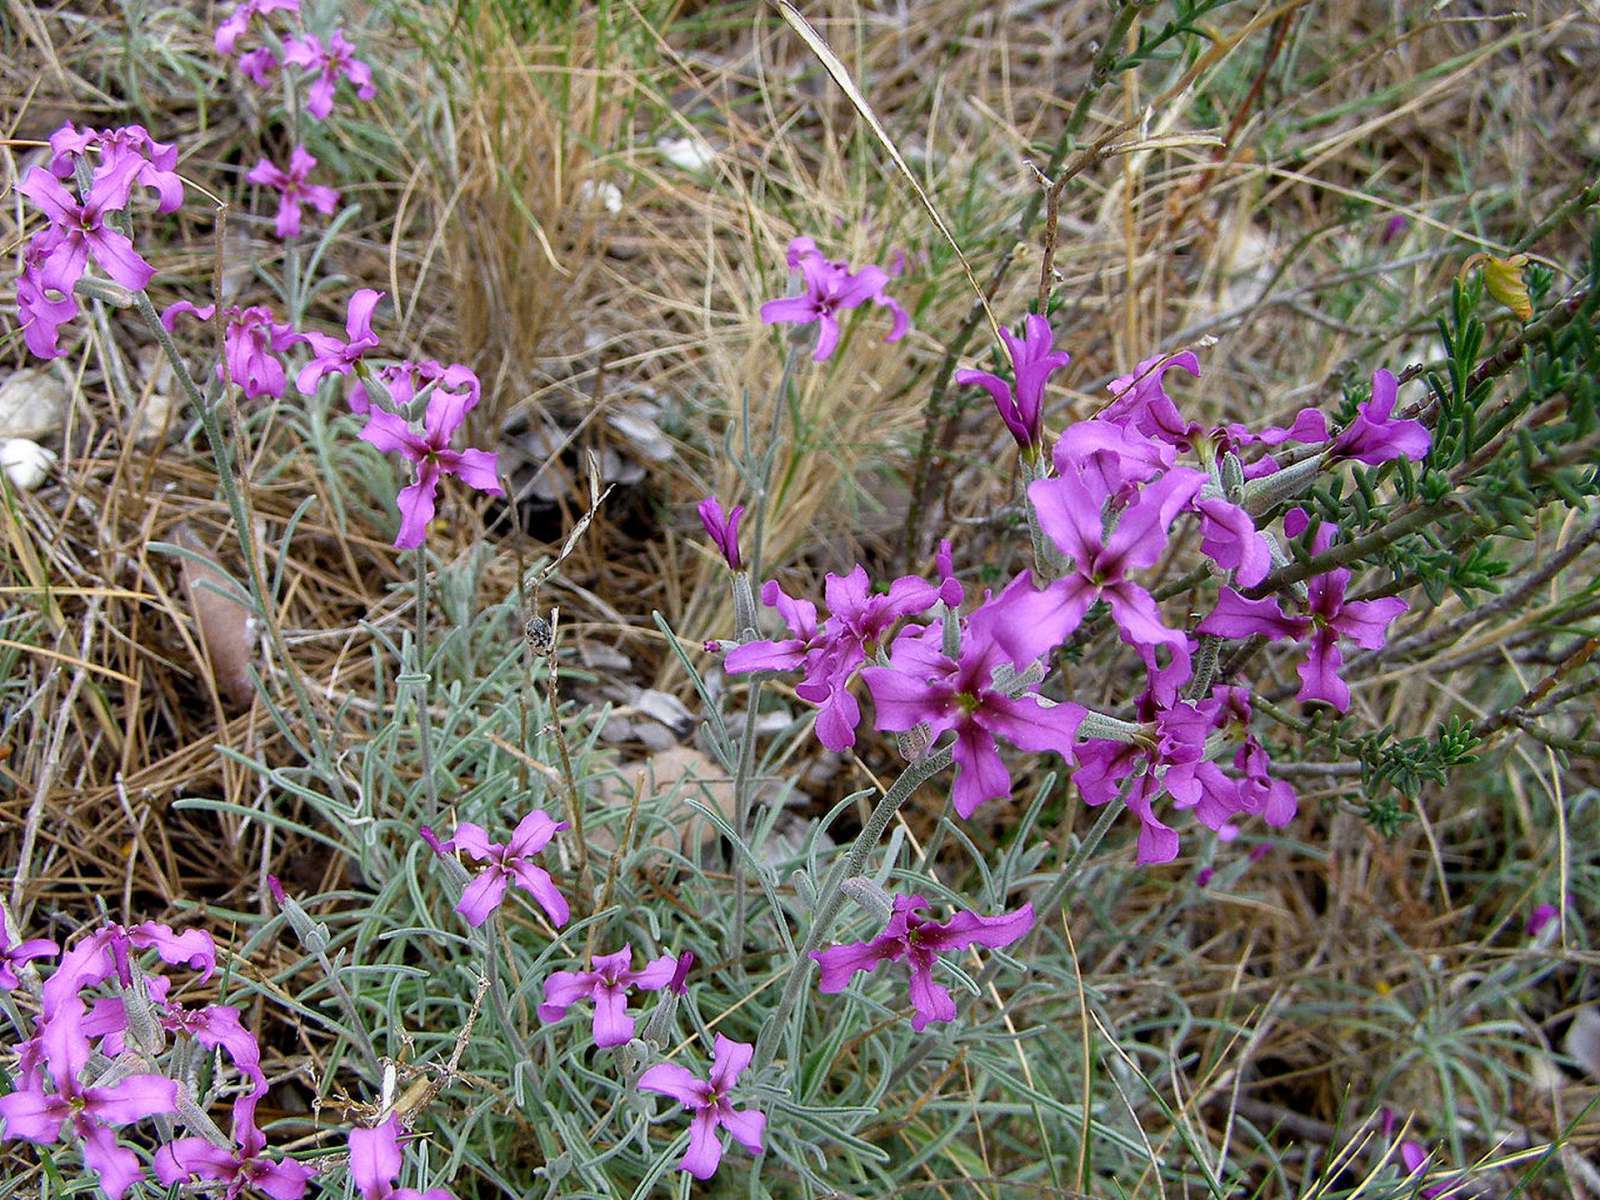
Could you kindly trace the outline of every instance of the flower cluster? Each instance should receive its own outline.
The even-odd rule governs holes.
[[[190,1008],[172,998],[173,978],[141,966],[141,956],[150,951],[162,965],[188,969],[205,983],[216,971],[216,947],[210,935],[198,929],[178,933],[165,925],[147,922],[130,928],[111,923],[80,938],[39,990],[40,1016],[32,1038],[16,1048],[20,1066],[14,1090],[0,1099],[0,1137],[47,1145],[75,1141],[85,1165],[111,1200],[119,1200],[147,1174],[137,1154],[118,1140],[117,1130],[154,1117],[181,1113],[185,1083],[158,1070],[167,1037],[226,1053],[238,1082],[217,1080],[212,1088],[235,1091],[232,1147],[196,1136],[171,1139],[160,1146],[154,1158],[155,1177],[168,1186],[196,1179],[228,1183],[234,1195],[248,1182],[279,1200],[300,1200],[313,1173],[308,1166],[266,1156],[266,1141],[254,1121],[255,1108],[267,1085],[256,1039],[244,1026],[239,1009],[219,1003]],[[55,944],[34,939],[6,950],[8,964],[56,956]],[[0,981],[17,987],[14,973]]]
[[[1272,776],[1270,758],[1250,730],[1252,711],[1248,690],[1195,679],[1198,638],[1216,642],[1260,638],[1305,643],[1300,699],[1347,711],[1351,693],[1341,678],[1340,641],[1376,649],[1407,604],[1398,598],[1348,599],[1351,572],[1342,565],[1311,575],[1293,611],[1264,587],[1289,558],[1262,519],[1286,494],[1270,452],[1244,463],[1245,450],[1294,442],[1319,447],[1313,466],[1353,460],[1371,465],[1428,454],[1430,435],[1418,421],[1394,417],[1397,381],[1382,369],[1351,423],[1333,435],[1322,412],[1305,408],[1286,427],[1206,426],[1185,420],[1163,383],[1174,368],[1198,377],[1200,364],[1193,352],[1151,358],[1111,384],[1112,402],[1096,416],[1067,427],[1046,459],[1041,401],[1047,376],[1067,363],[1043,317],[1029,316],[1020,335],[1004,332],[1015,379],[974,371],[959,378],[990,391],[1007,429],[1032,462],[1026,502],[1045,554],[963,617],[964,590],[951,571],[949,544],[941,546],[938,585],[907,575],[874,594],[864,568],[825,580],[828,619],[819,622],[817,605],[766,580],[760,595],[788,626],[789,637],[734,644],[724,660],[728,672],[799,671],[796,695],[817,707],[816,732],[824,747],[837,751],[853,745],[862,712],[850,685],[859,673],[873,698],[876,729],[902,736],[902,744],[928,747],[950,734],[953,807],[962,818],[1011,793],[1011,778],[996,742],[1057,754],[1072,767],[1079,792],[1091,806],[1122,798],[1140,822],[1139,862],[1168,862],[1178,854],[1178,834],[1156,809],[1162,797],[1220,836],[1232,837],[1245,817],[1282,827],[1298,807],[1293,788]],[[1079,637],[1096,606],[1147,667],[1134,721],[1114,719],[1069,701],[1051,702],[1039,692],[1056,651]],[[1190,630],[1169,620],[1141,577],[1168,555],[1176,527],[1185,520],[1198,527],[1200,550],[1224,579],[1215,608]],[[1305,512],[1292,508],[1282,518],[1282,537],[1310,536],[1312,559],[1329,551],[1338,531],[1326,522],[1311,532]],[[706,518],[707,529],[722,546],[726,532]],[[1231,773],[1217,762],[1232,747]],[[938,605],[933,621],[915,620]]]
[[[60,357],[59,330],[79,314],[75,290],[91,259],[115,283],[133,291],[144,291],[156,273],[112,219],[127,208],[136,185],[156,190],[161,211],[173,211],[183,200],[183,187],[176,174],[177,148],[156,142],[141,125],[101,131],[79,131],[69,122],[52,136],[50,165],[32,167],[16,189],[42,213],[48,223],[31,238],[23,254],[24,267],[16,282],[16,298],[24,340],[31,353],[45,359]],[[90,154],[98,154],[91,169]]]
[[[481,926],[502,902],[510,883],[532,894],[558,929],[569,919],[569,906],[546,871],[530,862],[567,823],[555,821],[537,809],[524,817],[505,844],[490,842],[480,825],[459,821],[450,839],[441,842],[429,827],[420,827],[420,836],[465,885],[454,910],[474,927]],[[635,969],[632,946],[626,944],[614,953],[593,955],[586,970],[557,970],[546,977],[537,1016],[546,1023],[561,1023],[572,1006],[586,1000],[592,1005],[591,1034],[594,1046],[603,1049],[623,1047],[635,1039],[636,1022],[628,1011],[629,992],[668,991],[667,1004],[663,1010],[669,1020],[676,998],[687,994],[687,977],[695,962],[694,953],[663,954]],[[761,1154],[764,1119],[758,1112],[733,1110],[726,1095],[750,1060],[753,1047],[719,1036],[709,1082],[698,1080],[683,1066],[662,1062],[642,1074],[636,1086],[678,1098],[695,1111],[688,1149],[680,1168],[704,1180],[715,1172],[723,1150],[714,1133],[720,1123],[754,1154]],[[458,849],[485,865],[472,879],[449,854]]]

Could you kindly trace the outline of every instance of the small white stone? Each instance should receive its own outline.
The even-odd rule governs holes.
[[[582,182],[579,189],[579,199],[582,204],[589,206],[599,205],[609,213],[614,215],[620,212],[622,207],[622,193],[616,185],[609,182],[587,179]]]
[[[36,439],[59,431],[63,424],[67,400],[67,388],[58,375],[48,370],[24,369],[13,372],[0,387],[0,437],[10,437]]]
[[[33,491],[42,484],[57,461],[57,454],[27,438],[10,438],[0,442],[0,468],[3,468],[12,486],[22,491]]]
[[[716,160],[716,152],[707,144],[697,137],[659,139],[656,145],[657,150],[672,164],[686,171],[699,172],[708,169]]]

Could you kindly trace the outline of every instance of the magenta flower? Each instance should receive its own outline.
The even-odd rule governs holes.
[[[350,80],[361,100],[370,100],[376,93],[370,66],[354,57],[355,46],[347,40],[341,30],[334,30],[325,45],[315,34],[292,38],[285,43],[284,62],[312,72],[315,76],[308,93],[306,112],[317,120],[324,120],[331,113],[336,84],[341,77]]]
[[[555,886],[548,872],[531,861],[533,856],[541,852],[557,832],[570,828],[567,822],[556,822],[541,810],[534,810],[520,821],[506,844],[490,842],[483,828],[471,822],[459,822],[445,848],[458,848],[474,859],[488,864],[466,888],[455,910],[473,927],[481,925],[502,902],[508,884],[514,884],[531,894],[539,903],[556,927],[563,925],[570,916],[568,903]]]
[[[1255,586],[1270,572],[1272,562],[1270,546],[1245,509],[1218,496],[1197,496],[1192,502],[1192,508],[1200,515],[1202,535],[1201,551],[1223,568],[1233,570],[1236,581],[1245,586]]]
[[[470,408],[470,396],[436,390],[429,399],[420,435],[400,415],[373,408],[359,437],[386,453],[400,452],[416,467],[415,481],[400,491],[395,499],[402,519],[394,544],[397,549],[421,547],[436,510],[437,489],[442,476],[454,476],[471,488],[492,495],[505,495],[497,477],[497,454],[476,448],[453,450],[448,444]]]
[[[145,1175],[139,1159],[132,1151],[117,1144],[114,1127],[177,1110],[177,1085],[171,1080],[152,1074],[134,1074],[106,1087],[83,1087],[78,1078],[90,1059],[90,1044],[81,1026],[81,1005],[76,1009],[64,1009],[47,1019],[39,1036],[54,1089],[47,1093],[40,1078],[32,1086],[0,1097],[0,1114],[5,1126],[1,1139],[17,1138],[37,1144],[51,1144],[61,1140],[63,1126],[70,1126],[79,1141],[85,1165],[95,1172],[110,1200],[118,1200]]]
[[[218,26],[214,35],[214,48],[219,55],[233,56],[238,41],[248,30],[255,17],[267,15],[275,11],[300,12],[299,0],[242,0]]]
[[[1130,776],[1134,777],[1125,794],[1128,808],[1141,822],[1135,859],[1142,865],[1170,862],[1178,853],[1179,834],[1155,815],[1154,804],[1164,790],[1171,791],[1178,807],[1195,807],[1197,818],[1217,829],[1225,825],[1237,806],[1237,786],[1205,759],[1205,744],[1215,716],[1215,703],[1177,700],[1160,707],[1148,691],[1140,701],[1140,715],[1149,731],[1141,743],[1091,740],[1078,748],[1079,767],[1072,779],[1087,804],[1097,807],[1115,799]]]
[[[1150,593],[1130,577],[1130,572],[1154,566],[1166,548],[1168,531],[1177,514],[1195,498],[1206,478],[1201,473],[1176,467],[1142,488],[1118,516],[1109,538],[1105,533],[1102,495],[1080,477],[1065,476],[1033,482],[1028,489],[1041,529],[1072,562],[1071,571],[1042,590],[1034,591],[1026,571],[1004,596],[1012,618],[997,628],[997,636],[1018,664],[1034,660],[1075,631],[1089,607],[1097,600],[1105,599],[1126,642],[1151,650],[1164,644],[1176,658],[1187,658],[1187,637],[1165,625]]]
[[[225,1200],[236,1200],[248,1189],[254,1189],[276,1200],[301,1200],[316,1171],[288,1157],[278,1161],[265,1157],[266,1137],[256,1126],[253,1116],[258,1097],[250,1096],[234,1101],[233,1134],[236,1146],[231,1150],[221,1148],[200,1137],[183,1137],[159,1148],[153,1161],[157,1179],[167,1187],[195,1180],[228,1184],[222,1195]]]
[[[41,359],[59,358],[63,352],[59,344],[60,328],[75,319],[80,309],[74,294],[48,286],[40,276],[46,256],[30,244],[24,258],[24,266],[16,281],[16,296],[19,324],[29,351]]]
[[[374,1128],[353,1127],[349,1133],[350,1176],[364,1200],[454,1200],[450,1193],[444,1188],[431,1188],[424,1192],[409,1188],[395,1188],[394,1182],[401,1172],[403,1161],[399,1140],[399,1118],[396,1113]]]
[[[1074,761],[1074,743],[1086,710],[1074,703],[1048,705],[1033,693],[1009,696],[993,685],[994,670],[1010,658],[994,636],[994,627],[1005,620],[1004,608],[981,608],[968,622],[957,662],[945,656],[931,637],[909,633],[896,640],[889,667],[867,667],[862,673],[876,705],[878,730],[904,733],[925,722],[933,739],[948,731],[954,731],[953,760],[957,768],[951,796],[957,814],[968,819],[986,800],[1010,798],[1012,780],[995,743],[996,734],[1025,751],[1053,750],[1069,762]]]
[[[270,82],[270,78],[280,67],[279,60],[273,50],[267,47],[260,47],[240,55],[237,66],[241,73],[257,87],[266,88]]]
[[[687,983],[687,977],[696,962],[696,956],[692,951],[686,950],[680,953],[676,960],[673,974],[667,985],[667,989],[679,996],[686,995],[688,990]]]
[[[4,920],[0,918],[0,990],[15,990],[21,983],[16,973],[16,968],[25,966],[29,961],[57,957],[60,952],[58,945],[50,939],[31,939],[12,944],[6,934]]]
[[[1541,903],[1532,910],[1526,922],[1525,931],[1529,937],[1536,937],[1549,925],[1561,915],[1561,909],[1551,903]],[[1573,897],[1569,895],[1567,899],[1567,908],[1572,907]]]
[[[431,386],[437,391],[457,394],[451,400],[465,405],[464,411],[470,411],[481,399],[481,384],[475,372],[463,364],[455,363],[446,366],[433,359],[417,361],[405,361],[380,367],[375,373],[388,392],[392,407],[397,410],[411,404],[423,390]],[[365,382],[358,381],[350,390],[346,400],[352,412],[363,415],[370,411],[372,402]]]
[[[265,1092],[266,1080],[260,1065],[260,1051],[256,1038],[243,1026],[239,1010],[231,1006],[213,1005],[191,1010],[167,999],[171,981],[161,976],[147,976],[145,984],[156,1018],[167,1032],[187,1035],[207,1048],[225,1050],[236,1067],[253,1083],[252,1096]],[[95,999],[82,1022],[83,1033],[92,1038],[100,1038],[100,1051],[112,1057],[121,1054],[126,1047],[125,1038],[127,1023],[125,1003],[121,995]]]
[[[1157,477],[1175,465],[1177,452],[1170,444],[1144,435],[1131,427],[1095,419],[1077,422],[1067,427],[1058,437],[1052,451],[1052,460],[1059,476],[1079,478],[1089,494],[1102,502],[1114,496],[1132,495],[1134,486]]]
[[[183,966],[200,973],[200,982],[206,982],[216,970],[216,947],[211,935],[202,929],[191,929],[179,934],[166,925],[148,921],[132,928],[112,923],[79,940],[65,955],[42,989],[43,1015],[48,1022],[56,1012],[77,1003],[80,992],[115,975],[124,987],[131,986],[132,976],[129,960],[135,952],[154,949],[161,960],[169,965]]]
[[[1400,1145],[1400,1153],[1408,1177],[1422,1175],[1431,1156],[1419,1142],[1407,1140]],[[1464,1186],[1463,1182],[1446,1179],[1438,1183],[1427,1185],[1421,1189],[1420,1194],[1427,1200],[1443,1200],[1448,1197],[1460,1194]]]
[[[133,182],[158,192],[158,212],[169,213],[181,207],[184,197],[182,182],[176,171],[178,156],[177,145],[156,142],[142,125],[133,125],[98,131],[77,129],[68,121],[49,138],[52,155],[49,171],[60,180],[69,180],[74,174],[74,163],[92,147],[100,149],[99,160],[92,177],[96,181],[121,169],[125,161],[131,159],[140,164],[134,169]]]
[[[925,918],[917,911],[929,907],[921,895],[899,895],[894,898],[893,912],[882,933],[868,941],[837,945],[811,954],[820,966],[819,991],[829,993],[843,992],[857,972],[872,972],[884,961],[906,961],[910,971],[910,996],[914,1010],[913,1028],[920,1032],[931,1022],[948,1022],[956,1017],[956,1005],[949,991],[933,979],[932,970],[937,955],[977,945],[1000,949],[1024,937],[1035,923],[1031,902],[1016,910],[993,917],[983,917],[971,911],[960,911],[942,923]]]
[[[791,268],[799,272],[805,289],[800,295],[772,300],[763,304],[760,313],[763,323],[819,324],[819,336],[813,359],[820,362],[831,356],[839,340],[838,314],[869,302],[889,308],[893,316],[893,325],[884,342],[894,342],[903,337],[909,326],[909,317],[902,306],[883,292],[890,276],[881,267],[869,265],[856,272],[851,271],[848,264],[824,258],[810,238],[801,237],[791,240],[787,259]]]
[[[297,237],[301,231],[302,205],[308,204],[324,215],[332,215],[339,200],[339,192],[331,187],[305,182],[318,161],[303,145],[296,145],[292,151],[289,166],[286,171],[263,157],[245,177],[251,183],[276,189],[280,194],[274,232],[281,240]]]
[[[1371,400],[1358,406],[1357,417],[1333,439],[1328,451],[1328,461],[1354,460],[1370,465],[1377,465],[1403,456],[1418,462],[1428,454],[1431,444],[1429,432],[1419,421],[1390,419],[1397,400],[1398,379],[1391,371],[1379,368],[1373,375]]]
[[[1196,378],[1201,374],[1198,358],[1191,350],[1170,355],[1156,355],[1141,361],[1132,373],[1114,379],[1107,387],[1115,399],[1095,417],[1099,420],[1132,426],[1147,437],[1156,438],[1180,449],[1189,449],[1202,427],[1184,420],[1165,390],[1163,377],[1175,367]]]
[[[624,1044],[634,1036],[634,1021],[626,1012],[627,994],[630,989],[653,991],[667,986],[675,976],[679,962],[670,954],[656,958],[637,971],[631,969],[632,947],[625,945],[619,952],[594,957],[591,970],[584,971],[558,971],[547,978],[544,988],[544,1000],[538,1009],[539,1018],[548,1022],[559,1021],[572,1004],[587,996],[594,1003],[592,1034],[597,1047],[609,1047]]]
[[[744,505],[736,506],[730,512],[725,514],[720,501],[714,495],[704,498],[696,508],[706,533],[717,547],[731,571],[742,570],[742,563],[738,542],[739,522],[745,511]]]
[[[239,385],[247,398],[267,397],[282,398],[286,385],[285,369],[280,355],[296,344],[308,340],[289,324],[276,322],[270,309],[263,306],[244,308],[230,306],[225,313],[227,321],[224,337],[224,362],[217,364],[217,378]],[[166,308],[161,315],[162,324],[169,332],[173,330],[178,316],[187,315],[202,321],[210,321],[215,313],[215,305],[197,306],[187,301],[179,301]]]
[[[1344,597],[1352,574],[1342,566],[1308,581],[1308,612],[1302,616],[1287,616],[1277,598],[1248,599],[1230,587],[1222,587],[1215,609],[1197,627],[1197,632],[1232,639],[1243,639],[1259,634],[1270,640],[1308,641],[1307,654],[1299,668],[1302,685],[1297,698],[1304,702],[1321,700],[1342,713],[1348,710],[1351,693],[1339,674],[1343,662],[1338,642],[1347,639],[1366,649],[1378,649],[1385,645],[1388,627],[1409,606],[1396,596],[1368,601],[1346,601]],[[1331,538],[1331,526],[1324,525],[1319,533]]]
[[[86,201],[81,203],[42,167],[33,167],[17,190],[48,216],[51,225],[33,238],[32,249],[39,257],[38,280],[46,289],[70,295],[91,256],[112,280],[136,292],[146,288],[155,271],[136,251],[127,236],[105,224],[105,215],[126,206],[133,180],[143,164],[139,158],[125,157],[115,168],[96,177]]]
[[[307,396],[313,395],[321,379],[327,374],[348,375],[368,351],[379,347],[380,341],[371,331],[371,321],[376,308],[385,296],[384,292],[372,289],[361,289],[352,294],[347,304],[346,341],[313,330],[302,336],[312,347],[313,357],[299,372],[296,379],[297,390]],[[363,389],[362,398],[364,404],[367,396]]]
[[[1011,330],[1002,328],[1000,334],[1010,357],[1015,385],[992,373],[968,369],[957,371],[954,378],[958,384],[980,386],[990,393],[1002,420],[1020,447],[1026,451],[1037,451],[1042,445],[1042,406],[1045,387],[1051,373],[1068,365],[1071,356],[1066,352],[1053,350],[1053,332],[1046,318],[1037,314],[1027,314],[1024,323],[1024,336],[1019,338]]]
[[[714,1176],[724,1151],[715,1131],[721,1125],[751,1154],[762,1155],[766,1116],[751,1109],[734,1109],[727,1096],[753,1057],[753,1046],[716,1034],[712,1066],[708,1080],[701,1080],[682,1065],[662,1061],[640,1075],[638,1089],[668,1096],[693,1111],[688,1149],[679,1167],[701,1181]]]
[[[848,689],[855,672],[902,618],[928,610],[938,598],[940,592],[925,580],[910,575],[894,581],[887,594],[872,594],[866,570],[858,564],[848,576],[826,575],[825,598],[832,614],[824,626],[818,628],[816,607],[809,601],[789,597],[775,581],[767,581],[762,590],[763,603],[778,610],[793,635],[789,639],[754,641],[733,649],[725,659],[725,670],[735,674],[758,670],[804,670],[806,676],[794,689],[801,698],[819,707],[815,730],[826,749],[839,752],[853,744],[860,717],[859,705]]]

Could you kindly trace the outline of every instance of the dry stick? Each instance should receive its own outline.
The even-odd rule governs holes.
[[[1591,636],[1566,655],[1553,671],[1510,706],[1479,722],[1473,731],[1478,737],[1486,737],[1513,723],[1525,729],[1524,722],[1533,721],[1532,709],[1546,699],[1568,675],[1586,665],[1600,647],[1600,637]],[[1572,696],[1579,695],[1590,687],[1597,686],[1597,681],[1585,680],[1568,690]]]

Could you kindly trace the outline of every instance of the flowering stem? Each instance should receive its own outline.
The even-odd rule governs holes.
[[[426,819],[429,824],[437,823],[439,816],[439,800],[431,750],[431,722],[429,703],[431,677],[428,670],[427,655],[427,639],[428,569],[426,548],[419,548],[416,553],[417,573],[416,602],[417,606],[415,654],[417,681],[415,685],[419,751],[427,801]]]
[[[868,858],[876,847],[894,814],[919,786],[951,764],[954,747],[946,746],[909,765],[877,804],[842,865],[834,868],[819,894],[811,926],[787,978],[776,1012],[761,1030],[754,1054],[755,1069],[759,1070],[770,1063],[800,995],[809,980],[812,954],[827,936],[845,900],[844,882],[864,873]]]
[[[214,462],[220,487],[236,529],[239,546],[244,558],[248,586],[275,654],[283,664],[301,716],[320,758],[326,763],[330,757],[321,726],[296,664],[283,638],[265,582],[261,575],[248,512],[232,468],[229,448],[217,417],[217,405],[207,402],[145,292],[137,292],[132,295],[133,304],[157,340],[173,368],[174,376],[200,419]],[[323,773],[340,803],[347,803],[341,776],[332,767]]]
[[[797,342],[791,340],[773,399],[771,424],[767,444],[752,503],[755,511],[749,570],[751,580],[760,581],[771,477],[781,425],[781,417],[793,377],[796,362],[801,348]],[[752,457],[749,435],[748,415],[744,423],[743,446],[745,462],[749,465]]]
[[[754,755],[760,701],[763,684],[759,678],[751,683],[747,695],[747,711],[742,733],[734,783],[734,826],[738,839],[742,842],[746,839],[749,821],[750,797],[754,774]],[[746,891],[746,857],[742,847],[734,855],[733,876],[735,908],[729,955],[742,967],[747,902]]]

